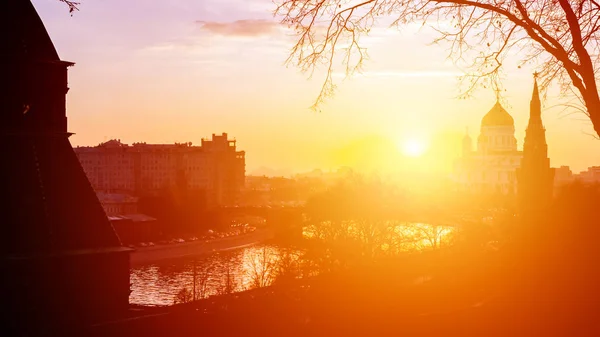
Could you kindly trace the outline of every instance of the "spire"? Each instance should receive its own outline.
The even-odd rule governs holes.
[[[537,79],[539,74],[538,72],[534,72],[533,76],[534,78],[534,86],[532,96],[532,102],[535,101],[540,102],[540,99],[538,86]]]
[[[541,103],[538,86],[537,79],[539,74],[536,71],[533,75],[534,79],[534,83],[531,101],[530,102],[530,117],[529,121],[528,128],[532,127],[543,128],[541,118]]]
[[[55,61],[60,60],[52,42],[39,16],[31,2],[27,0],[2,0],[0,3],[0,43],[3,51],[0,56],[3,61],[28,59],[32,60]]]
[[[535,144],[536,149],[537,148],[542,145],[545,146],[546,142],[545,135],[545,129],[542,122],[541,115],[541,103],[537,81],[538,72],[533,73],[534,81],[532,96],[530,103],[530,116],[528,124],[526,131],[526,137],[524,147],[527,143],[531,144]],[[546,152],[544,150],[544,157],[546,156]]]
[[[536,209],[539,211],[539,207],[546,207],[552,198],[554,170],[550,168],[550,162],[548,155],[545,131],[541,117],[541,104],[537,80],[538,73],[533,73],[534,79],[534,83],[530,107],[530,116],[525,136],[522,161],[518,173],[518,190],[519,194],[521,211],[530,214],[534,214]]]
[[[496,104],[500,104],[500,90],[501,92],[500,88],[497,87],[495,90],[496,98]]]

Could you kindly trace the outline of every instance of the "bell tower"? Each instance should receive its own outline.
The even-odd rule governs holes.
[[[0,170],[0,192],[3,196],[0,208],[3,219],[0,237],[0,257],[2,264],[0,287],[2,294],[1,303],[4,313],[10,313],[8,328],[23,334],[36,329],[44,330],[59,325],[91,322],[110,318],[127,310],[129,293],[129,249],[123,247],[101,206],[70,144],[66,118],[67,70],[73,63],[60,60],[48,33],[30,0],[1,0],[0,5],[0,64],[2,89],[0,93],[0,152],[4,157]]]
[[[520,167],[517,173],[519,205],[522,214],[526,216],[531,215],[548,206],[552,199],[553,193],[554,169],[550,168],[550,162],[547,152],[548,149],[545,136],[545,129],[542,122],[541,115],[541,103],[537,81],[537,74],[534,74],[534,86],[532,96],[530,103],[530,115],[529,122],[527,127],[523,150],[523,156]]]

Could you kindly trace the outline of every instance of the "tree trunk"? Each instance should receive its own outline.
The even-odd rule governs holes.
[[[600,138],[600,97],[598,91],[591,93],[585,101],[588,114],[593,126],[595,132],[597,137]]]

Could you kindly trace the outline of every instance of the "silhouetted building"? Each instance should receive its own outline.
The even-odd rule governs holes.
[[[203,139],[201,146],[194,146],[190,143],[158,144],[135,143],[131,146],[112,139],[95,147],[77,147],[75,151],[92,185],[97,192],[124,193],[140,196],[156,195],[166,188],[181,187],[192,190],[204,190],[209,205],[236,205],[245,179],[245,151],[236,151],[236,140],[229,140],[227,134],[223,132],[222,136],[213,134],[211,140]]]
[[[576,182],[581,183],[587,185],[600,183],[600,166],[592,166],[583,171],[582,171],[577,174],[572,174],[571,180],[567,182]],[[559,180],[560,173],[557,168],[555,181]]]
[[[454,175],[454,180],[460,190],[476,193],[490,193],[509,194],[516,193],[517,184],[516,177],[516,170],[519,166],[522,154],[517,148],[514,123],[512,116],[501,106],[498,100],[490,111],[484,116],[481,122],[480,134],[477,140],[477,150],[473,151],[471,138],[467,131],[462,144],[462,156],[456,163]]]
[[[545,135],[545,129],[542,122],[541,115],[541,104],[537,82],[534,77],[534,85],[532,97],[530,104],[530,117],[526,132],[523,151],[523,157],[521,165],[518,171],[519,195],[519,206],[521,211],[525,213],[534,212],[547,206],[550,202],[553,196],[554,175],[555,173],[554,169],[550,168],[550,162],[547,152],[547,145]]]
[[[561,167],[555,169],[554,186],[556,187],[568,184],[574,182],[576,178],[569,166],[559,166]],[[556,190],[555,188],[555,192],[556,194]]]
[[[120,315],[128,309],[129,283],[129,249],[122,246],[113,228],[107,218],[70,144],[66,118],[67,68],[74,63],[61,61],[43,24],[32,4],[27,0],[2,0],[0,4],[0,65],[1,69],[0,118],[1,152],[6,159],[0,169],[3,199],[1,212],[3,220],[0,246],[2,263],[0,288],[2,292],[3,329],[19,330],[19,335],[29,335],[28,330],[44,330],[48,325],[63,324],[73,325]]]

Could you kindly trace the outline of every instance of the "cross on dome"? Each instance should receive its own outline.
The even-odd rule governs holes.
[[[499,102],[500,98],[500,93],[501,91],[499,87],[496,87],[495,91],[496,93],[496,101]]]

